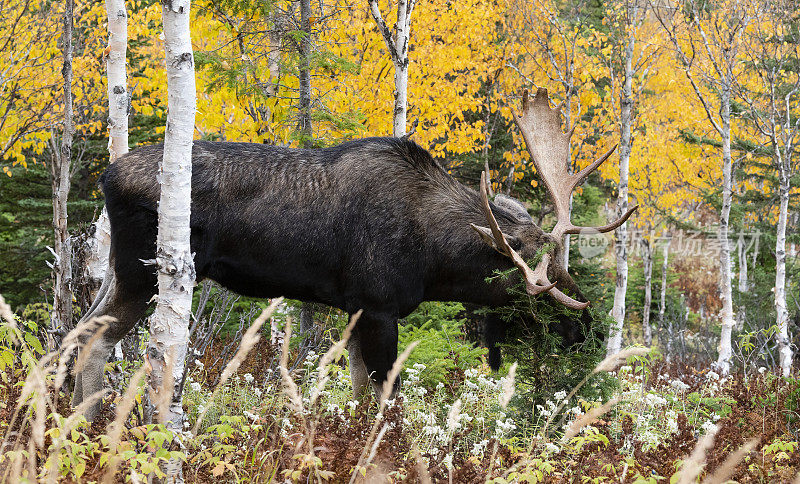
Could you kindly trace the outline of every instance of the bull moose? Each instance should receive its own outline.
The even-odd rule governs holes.
[[[613,148],[581,172],[571,175],[567,169],[569,135],[562,132],[560,108],[551,109],[546,89],[539,89],[532,102],[524,92],[521,114],[514,117],[555,207],[557,222],[550,234],[538,227],[521,204],[508,196],[489,201],[485,175],[478,192],[457,182],[420,145],[402,138],[366,138],[319,150],[285,148],[259,144],[194,141],[192,152],[191,250],[195,254],[196,280],[210,279],[242,295],[264,298],[280,296],[330,305],[352,314],[363,309],[348,347],[354,391],[363,392],[371,378],[373,385],[382,384],[397,356],[397,322],[426,300],[457,301],[492,307],[507,305],[511,299],[508,289],[522,280],[530,295],[546,293],[556,302],[579,310],[589,305],[566,270],[558,263],[563,236],[582,230],[570,222],[568,205],[571,192],[613,152]],[[84,319],[107,314],[116,319],[89,348],[85,366],[76,377],[73,404],[103,389],[103,366],[113,346],[144,316],[148,303],[156,292],[156,269],[144,262],[155,257],[160,188],[158,175],[163,145],[140,147],[113,163],[100,178],[111,225],[110,268],[96,299]],[[492,366],[499,365],[499,351],[495,346],[501,321],[492,321],[487,339]],[[485,281],[495,271],[517,267],[514,277]],[[552,247],[533,269],[527,264],[546,243]],[[606,233],[624,223],[635,207],[615,222],[595,230]],[[579,337],[579,331],[565,331],[566,339]],[[89,419],[97,413],[98,403],[86,412]]]

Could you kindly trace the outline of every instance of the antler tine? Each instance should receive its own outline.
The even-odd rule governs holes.
[[[572,226],[564,230],[563,234],[577,234],[584,230],[589,230],[604,233],[613,231],[627,221],[630,216],[638,209],[638,204],[628,209],[628,210],[617,220],[604,226],[598,227],[585,227],[572,225]]]
[[[588,176],[600,166],[604,162],[611,156],[618,146],[616,143],[612,148],[588,166],[575,175],[575,180],[572,188],[573,190],[582,184]]]
[[[546,273],[546,261],[544,257],[540,265],[545,262],[544,272],[546,277],[542,278],[538,275],[539,269],[537,265],[537,272],[533,271],[516,251],[507,242],[491,210],[488,198],[488,183],[485,171],[481,176],[480,194],[482,203],[482,207],[494,239],[497,245],[496,249],[503,254],[511,258],[514,264],[520,271],[526,283],[526,289],[529,294],[536,295],[554,288],[556,283],[547,282]],[[544,279],[545,283],[544,285],[537,284],[540,279]]]
[[[483,211],[494,239],[497,245],[496,249],[503,254],[509,256],[512,249],[505,239],[493,214],[490,207],[488,197],[488,177],[486,173],[482,171],[481,175],[480,188],[480,193]]]

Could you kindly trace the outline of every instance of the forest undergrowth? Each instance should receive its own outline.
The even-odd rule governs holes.
[[[642,482],[792,482],[800,469],[799,439],[800,379],[780,377],[768,369],[724,377],[709,369],[665,360],[656,352],[634,347],[600,363],[592,373],[604,373],[616,386],[607,402],[581,398],[581,388],[560,390],[532,409],[520,408],[525,387],[515,380],[515,363],[498,376],[484,364],[469,368],[450,364],[444,377],[435,383],[426,377],[427,365],[407,359],[416,345],[409,344],[393,370],[402,376],[401,390],[394,398],[353,400],[343,341],[332,343],[325,353],[299,352],[291,346],[291,325],[280,338],[258,337],[259,331],[248,331],[236,356],[222,368],[214,367],[211,353],[191,360],[184,386],[185,429],[176,431],[144,422],[146,365],[109,363],[120,377],[113,379],[100,416],[91,424],[71,409],[63,389],[69,378],[67,353],[46,353],[36,337],[35,323],[19,319],[0,299],[0,427],[4,436],[0,467],[3,482],[143,482],[169,459],[182,461],[186,482]],[[63,339],[68,347],[84,327]]]

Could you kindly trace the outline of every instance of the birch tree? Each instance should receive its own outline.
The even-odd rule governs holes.
[[[72,62],[74,46],[73,42],[74,0],[67,0],[63,17],[63,35],[61,44],[62,56],[63,96],[63,126],[59,146],[54,132],[50,138],[52,163],[50,169],[53,198],[53,210],[54,246],[52,250],[55,260],[52,266],[55,275],[53,307],[51,314],[51,329],[55,335],[64,334],[71,329],[72,315],[72,293],[70,289],[72,266],[72,254],[68,228],[68,216],[67,203],[70,190],[72,149],[74,133],[72,80],[73,76]]]
[[[668,271],[669,251],[671,241],[671,237],[667,234],[664,241],[661,280],[660,302],[659,309],[659,326],[663,332],[664,327],[666,306],[667,278]],[[672,322],[670,322],[670,326],[667,332],[667,336],[665,356],[666,361],[669,362],[672,356]]]
[[[645,346],[651,346],[652,342],[652,332],[650,324],[650,317],[652,301],[652,279],[653,257],[650,234],[646,233],[642,240],[641,247],[644,278],[644,301],[642,309],[642,317],[643,337]]]
[[[622,65],[616,65],[612,60],[609,65],[612,82],[612,86],[619,85],[619,120],[620,132],[619,155],[619,175],[617,209],[622,216],[629,210],[629,198],[628,183],[634,130],[637,122],[636,104],[645,85],[650,66],[658,52],[650,43],[643,43],[637,47],[647,12],[646,8],[627,1],[622,7],[618,29],[620,39],[617,43],[617,49],[621,51]],[[607,346],[607,353],[610,357],[621,350],[623,328],[626,312],[626,301],[628,281],[628,222],[616,229],[615,235],[616,278],[612,316],[614,320]],[[612,59],[618,58],[612,54]]]
[[[186,358],[193,288],[195,284],[195,269],[190,247],[190,222],[192,150],[196,104],[195,72],[190,30],[190,0],[174,0],[162,4],[165,56],[168,87],[168,112],[162,163],[159,168],[160,196],[156,260],[158,268],[158,302],[150,321],[150,337],[147,354],[147,361],[151,370],[149,384],[151,401],[155,403],[154,416],[174,431],[182,430],[184,417],[181,403],[180,384]],[[182,481],[181,461],[171,461],[167,466],[167,479],[174,482]]]
[[[779,356],[779,363],[783,376],[789,376],[793,355],[788,330],[789,319],[786,294],[786,236],[793,164],[796,139],[800,130],[800,118],[797,106],[798,93],[800,89],[800,74],[797,69],[800,64],[800,42],[792,32],[793,28],[784,24],[799,8],[797,0],[784,0],[770,3],[759,16],[752,29],[747,32],[746,41],[753,77],[752,81],[743,83],[747,103],[757,131],[768,140],[773,165],[777,173],[779,204],[775,251],[776,263],[774,298],[777,331],[775,335]]]
[[[383,38],[392,60],[394,67],[394,85],[393,136],[402,137],[406,135],[407,114],[408,72],[409,63],[408,52],[410,37],[411,16],[415,5],[415,0],[397,0],[397,16],[393,35],[387,25],[381,13],[377,0],[369,0],[370,12]]]
[[[108,145],[109,163],[113,163],[118,158],[129,151],[128,140],[128,119],[130,99],[127,87],[127,72],[126,68],[127,48],[127,12],[124,0],[106,0],[108,44],[103,54],[106,67],[107,79],[109,140]],[[92,295],[96,292],[102,282],[109,264],[110,236],[110,224],[105,206],[94,226],[94,234],[88,242],[90,249],[90,254],[86,261],[89,278],[93,286]]]
[[[720,138],[722,147],[722,206],[720,211],[718,228],[720,276],[720,290],[722,302],[720,339],[716,367],[722,374],[729,374],[732,355],[731,336],[735,321],[732,299],[732,271],[730,242],[728,236],[730,215],[733,198],[733,166],[731,152],[731,109],[736,79],[740,72],[742,34],[753,20],[753,6],[749,0],[717,0],[709,3],[691,0],[686,3],[682,14],[669,5],[654,8],[656,16],[668,36],[676,57],[706,115],[708,122]]]

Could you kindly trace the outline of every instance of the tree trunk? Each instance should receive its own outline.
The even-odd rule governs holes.
[[[631,131],[633,118],[633,96],[632,87],[633,69],[632,65],[635,39],[633,33],[629,31],[626,41],[625,50],[624,82],[620,100],[621,110],[621,133],[620,144],[618,209],[622,215],[628,211],[628,181],[629,165],[632,143]],[[620,351],[622,342],[622,334],[625,316],[625,306],[628,278],[627,245],[627,222],[621,225],[616,231],[615,251],[616,257],[616,282],[612,316],[614,321],[607,348],[607,355],[611,356]]]
[[[728,236],[729,220],[732,204],[732,169],[730,121],[731,95],[730,83],[728,82],[722,90],[720,111],[721,131],[723,146],[723,197],[718,234],[720,249],[720,287],[722,303],[721,321],[721,332],[716,367],[723,375],[727,375],[730,371],[732,353],[731,338],[732,330],[735,323],[732,302],[732,287],[730,246]]]
[[[67,203],[70,191],[71,165],[71,153],[74,133],[72,84],[73,32],[74,0],[67,0],[63,19],[64,33],[62,41],[62,59],[64,123],[60,147],[52,146],[51,180],[53,195],[54,254],[56,259],[53,268],[55,275],[53,308],[51,315],[51,328],[55,335],[61,336],[72,329],[72,294],[70,287],[72,268],[72,254],[68,230],[68,218]]]
[[[300,0],[300,7],[302,38],[298,44],[299,64],[299,115],[298,128],[301,138],[301,143],[303,147],[308,148],[312,147],[312,143],[311,92],[310,57],[311,47],[311,5],[310,0]]]
[[[778,146],[773,145],[778,158],[779,176],[780,208],[776,239],[776,265],[775,296],[776,320],[777,330],[776,337],[779,354],[779,363],[783,377],[789,377],[793,356],[788,330],[789,321],[786,296],[786,231],[790,190],[790,172],[788,162],[784,160]]]
[[[393,136],[402,137],[406,135],[407,102],[408,68],[409,64],[408,53],[410,34],[410,20],[416,0],[398,0],[397,7],[397,21],[395,25],[395,37],[392,39],[392,34],[381,15],[377,0],[369,0],[370,11],[381,33],[392,58],[395,70],[394,81],[395,81],[393,119]]]
[[[650,245],[650,240],[644,236],[642,243],[642,254],[644,278],[644,300],[642,318],[644,345],[649,347],[652,343],[652,331],[650,325],[650,312],[652,301],[652,268],[653,264],[652,251]]]
[[[190,0],[174,0],[162,4],[165,56],[168,86],[168,114],[163,156],[159,176],[161,187],[156,257],[158,268],[158,302],[150,321],[150,339],[147,352],[147,362],[151,369],[149,385],[151,398],[158,405],[153,414],[175,432],[182,430],[184,416],[181,403],[180,384],[186,357],[193,288],[195,284],[195,269],[190,247],[190,216],[192,163],[191,159],[196,103],[195,71],[190,32]],[[170,461],[165,468],[168,482],[183,482],[180,461]]]
[[[407,55],[410,32],[410,26],[406,19],[408,15],[408,0],[398,0],[397,9],[398,14],[396,28],[396,43],[397,57],[395,61],[395,90],[394,95],[395,99],[393,115],[393,136],[397,137],[401,137],[406,134],[408,70],[409,60]]]
[[[747,291],[748,285],[748,270],[746,258],[746,242],[743,235],[740,234],[737,245],[738,253],[739,270],[738,279],[738,290],[743,293]]]
[[[127,14],[124,0],[106,0],[106,8],[109,36],[107,49],[104,54],[107,74],[107,88],[109,111],[108,121],[109,125],[109,163],[113,163],[129,151],[128,136],[128,118],[130,111],[130,96],[127,90],[126,56],[127,46]],[[87,242],[89,248],[86,267],[93,299],[102,282],[109,266],[110,238],[110,223],[105,205],[98,219],[94,224],[94,231]],[[116,357],[132,361],[138,359],[138,335],[134,329],[115,348]]]
[[[104,54],[108,79],[107,88],[109,107],[109,139],[108,146],[110,163],[128,152],[128,120],[130,101],[127,85],[126,62],[127,38],[127,14],[124,0],[106,0],[109,39],[107,48]],[[110,225],[105,206],[94,226],[94,233],[91,239],[87,242],[90,246],[90,255],[87,260],[87,268],[92,286],[92,294],[94,295],[102,282],[109,263],[110,237]]]
[[[740,294],[746,294],[748,286],[748,272],[746,256],[746,242],[743,234],[740,234],[737,243],[737,256],[739,268],[738,277],[738,290]],[[738,313],[736,316],[737,325],[736,327],[738,331],[743,329],[746,316],[746,304],[740,302],[738,309]]]
[[[663,250],[663,255],[661,281],[661,287],[659,313],[659,326],[663,331],[664,324],[666,305],[667,279],[669,252],[669,248],[671,240],[670,236],[667,236]],[[667,336],[665,355],[666,361],[670,363],[672,354],[671,349],[672,341],[671,326]]]
[[[127,41],[127,14],[124,0],[106,0],[109,41],[104,57],[108,79],[107,86],[109,109],[109,139],[108,146],[110,163],[128,152],[128,121],[130,98],[127,89],[126,59]],[[87,260],[87,268],[93,288],[92,293],[94,295],[102,282],[109,263],[110,237],[110,225],[105,206],[94,226],[94,234],[88,242],[90,246],[90,255]]]

